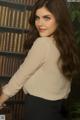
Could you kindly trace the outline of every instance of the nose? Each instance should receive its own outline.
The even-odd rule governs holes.
[[[38,26],[43,26],[44,24],[44,22],[40,19],[38,22]]]

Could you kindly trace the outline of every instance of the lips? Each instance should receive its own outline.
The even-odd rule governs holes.
[[[41,32],[43,32],[47,29],[44,29],[40,28],[39,31]]]

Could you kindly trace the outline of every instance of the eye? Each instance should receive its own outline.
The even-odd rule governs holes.
[[[51,18],[47,16],[45,16],[44,19],[46,20],[50,20]]]

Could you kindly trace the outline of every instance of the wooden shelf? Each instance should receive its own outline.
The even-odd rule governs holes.
[[[27,5],[18,3],[12,2],[5,0],[0,0],[0,4],[1,6],[10,7],[10,8],[22,11],[28,10],[32,10],[33,6],[34,5]]]

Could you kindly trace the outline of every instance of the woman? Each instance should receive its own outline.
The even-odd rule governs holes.
[[[26,95],[25,102],[25,120],[65,120],[65,119],[62,113],[62,107],[64,102],[67,98],[70,92],[71,87],[71,83],[73,75],[79,70],[79,61],[77,53],[75,44],[74,43],[73,30],[72,26],[67,9],[66,5],[64,1],[65,0],[38,0],[34,6],[30,19],[30,25],[31,33],[28,34],[28,36],[29,44],[27,40],[28,45],[30,48],[28,54],[23,63],[18,70],[11,79],[8,84],[4,86],[2,90],[3,92],[0,98],[0,102],[1,106],[8,98],[13,96],[23,87],[24,91]],[[27,47],[27,44],[25,44],[25,47]]]

